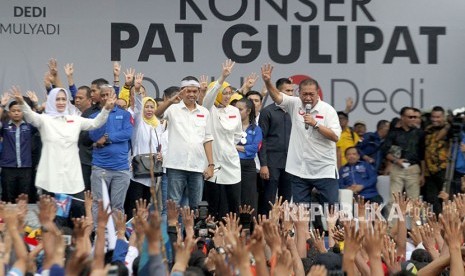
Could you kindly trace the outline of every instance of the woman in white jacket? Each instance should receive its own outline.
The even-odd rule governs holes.
[[[240,159],[235,146],[240,141],[242,132],[242,127],[240,114],[237,108],[229,104],[232,96],[235,91],[224,81],[230,74],[234,64],[231,60],[227,60],[223,67],[222,73],[220,77],[207,92],[203,101],[203,106],[209,110],[211,115],[212,133],[214,138],[213,147],[213,158],[216,170],[213,177],[205,181],[204,194],[204,198],[209,204],[209,213],[213,216],[221,218],[230,212],[238,213],[239,209],[241,191],[240,187],[241,177]]]
[[[154,114],[157,107],[157,103],[153,98],[144,96],[141,90],[143,77],[142,72],[135,75],[134,84],[134,99],[135,103],[134,108],[134,126],[131,141],[132,151],[131,158],[137,155],[143,154],[156,153],[158,162],[162,160],[161,145],[161,138],[164,131],[164,127],[159,121]],[[150,177],[138,178],[131,176],[131,180],[125,202],[125,211],[129,218],[131,217],[132,211],[136,206],[135,201],[141,198],[145,199],[149,202],[151,197],[150,188],[152,183]]]
[[[84,191],[84,183],[82,175],[77,142],[78,142],[79,134],[82,130],[90,130],[99,128],[106,122],[109,112],[113,109],[116,99],[116,95],[111,95],[106,102],[105,107],[102,111],[96,118],[92,119],[83,118],[70,112],[73,108],[69,100],[67,91],[62,88],[55,88],[51,90],[47,98],[46,108],[44,114],[40,114],[33,112],[27,104],[24,104],[24,99],[18,87],[13,87],[11,92],[15,99],[21,106],[26,121],[37,127],[41,135],[42,145],[41,157],[38,166],[35,185],[51,193],[76,194]]]

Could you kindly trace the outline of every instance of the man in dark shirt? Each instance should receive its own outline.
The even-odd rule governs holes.
[[[390,174],[390,188],[391,196],[390,205],[393,201],[392,193],[402,192],[405,188],[408,197],[415,199],[420,195],[420,188],[424,183],[424,174],[425,170],[424,157],[425,148],[424,139],[424,131],[416,127],[416,116],[412,107],[402,107],[400,114],[400,127],[394,127],[389,133],[382,148],[387,160],[393,163]]]
[[[290,183],[290,174],[285,171],[286,162],[292,123],[290,116],[285,110],[274,103],[273,103],[262,109],[259,120],[259,125],[263,132],[262,147],[258,154],[261,166],[260,171],[260,177],[265,181],[260,199],[259,208],[259,213],[267,215],[271,207],[268,202],[274,203],[276,198],[276,193],[285,200],[291,201],[292,191],[292,187]],[[292,82],[286,78],[282,78],[276,81],[276,88],[287,95],[292,96],[294,91]]]
[[[85,190],[91,190],[91,184],[90,180],[92,169],[92,157],[93,141],[90,139],[88,131],[81,131],[78,142],[79,152],[83,177],[85,186]],[[82,86],[78,88],[78,90],[75,99],[75,104],[77,108],[82,112],[81,117],[85,118],[89,118],[91,115],[100,111],[99,103],[92,104],[91,89],[87,86]]]
[[[8,110],[9,119],[0,123],[0,134],[3,139],[3,150],[0,156],[0,167],[2,167],[1,177],[2,191],[2,201],[14,203],[16,198],[23,193],[31,197],[33,196],[32,161],[32,135],[38,130],[31,125],[23,120],[23,113],[20,106],[16,101],[12,101],[8,106]],[[2,100],[1,108],[3,113],[4,105]]]
[[[439,193],[442,191],[445,178],[445,174],[448,162],[449,150],[449,134],[450,125],[446,122],[445,110],[439,106],[434,106],[431,112],[431,124],[425,128],[425,157],[426,173],[425,184],[422,189],[422,193],[426,202],[433,204],[433,209],[436,214],[440,213],[442,209],[442,205],[441,201],[438,197]]]

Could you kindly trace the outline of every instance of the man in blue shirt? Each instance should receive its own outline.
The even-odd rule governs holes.
[[[92,163],[91,188],[94,199],[102,199],[102,179],[104,179],[109,191],[111,205],[112,209],[124,210],[124,202],[129,185],[130,177],[128,156],[129,148],[129,141],[131,137],[133,128],[132,121],[130,113],[115,106],[109,115],[107,122],[100,128],[95,130],[89,131],[89,136],[94,142],[94,149],[92,155]],[[104,106],[108,98],[115,94],[112,85],[102,85],[100,88],[100,105]],[[90,118],[96,117],[98,112],[91,115]],[[94,209],[94,213],[97,209],[95,204]]]
[[[346,149],[345,154],[347,161],[346,165],[342,166],[339,171],[340,178],[339,179],[339,187],[342,189],[350,189],[356,194],[363,196],[367,202],[375,203],[381,204],[383,201],[382,197],[378,194],[376,187],[377,179],[377,175],[372,166],[366,162],[360,160],[360,155],[355,147],[350,147]]]
[[[389,131],[389,122],[386,120],[380,120],[377,124],[377,128],[376,132],[369,132],[364,134],[362,141],[358,143],[357,148],[359,151],[361,159],[371,164],[374,168],[376,173],[378,172],[383,159],[383,154],[381,150],[381,147],[384,142],[384,140],[387,135]]]
[[[0,123],[0,134],[3,139],[3,150],[0,156],[0,167],[2,167],[1,177],[2,191],[2,201],[9,202],[15,202],[15,199],[22,193],[26,194],[31,198],[33,189],[32,168],[32,135],[38,130],[31,125],[23,120],[23,113],[20,106],[16,101],[12,101],[9,105],[8,110],[9,119]],[[4,106],[3,100],[0,107],[3,111]]]

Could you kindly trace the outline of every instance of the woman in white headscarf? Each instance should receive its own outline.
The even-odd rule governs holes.
[[[99,115],[94,119],[83,118],[75,114],[69,101],[68,92],[62,88],[55,88],[51,90],[47,98],[45,114],[38,114],[32,111],[28,105],[24,103],[23,97],[18,87],[13,87],[11,91],[16,100],[21,106],[25,119],[40,131],[42,143],[42,150],[36,177],[36,186],[50,193],[76,194],[84,190],[84,183],[82,175],[77,145],[79,134],[82,130],[92,130],[100,127],[106,122],[109,112],[112,110],[117,97],[113,94],[106,102],[105,107]]]

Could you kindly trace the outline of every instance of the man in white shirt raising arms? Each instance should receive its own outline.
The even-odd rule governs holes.
[[[181,81],[181,92],[177,94],[159,106],[155,113],[157,117],[163,114],[163,118],[168,121],[168,128],[169,133],[168,142],[169,145],[166,157],[163,161],[163,167],[167,168],[168,186],[168,199],[174,200],[178,205],[184,195],[187,193],[191,209],[197,209],[198,205],[202,198],[203,188],[203,180],[211,178],[213,175],[214,167],[212,153],[212,144],[213,138],[211,128],[209,111],[196,103],[200,92],[200,85],[198,80],[194,77],[188,76]]]
[[[273,66],[267,64],[261,67],[262,76],[269,94],[275,103],[286,109],[291,116],[292,124],[288,153],[285,170],[292,175],[291,179],[293,199],[294,203],[310,203],[312,189],[316,188],[320,194],[320,203],[327,203],[331,205],[338,201],[338,191],[336,145],[341,133],[338,116],[334,108],[319,98],[317,81],[310,79],[303,80],[299,85],[299,97],[292,97],[280,92],[271,81]]]

